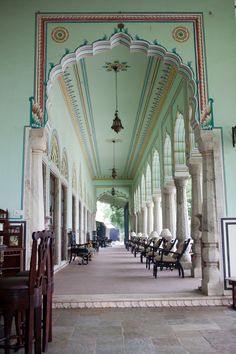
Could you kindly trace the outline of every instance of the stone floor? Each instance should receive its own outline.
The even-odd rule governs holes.
[[[151,272],[146,269],[144,264],[140,264],[139,259],[134,257],[122,247],[114,247],[106,249],[102,249],[87,266],[78,265],[78,260],[55,274],[55,285],[53,319],[53,342],[49,344],[48,354],[152,354],[156,353],[169,354],[194,354],[207,353],[224,354],[236,354],[236,313],[230,305],[232,295],[221,298],[205,297],[199,292],[199,280],[192,278],[187,271],[185,279],[179,278],[176,271],[164,271],[158,273],[158,278],[154,279]],[[24,354],[23,349],[17,354]]]
[[[236,354],[236,312],[230,306],[218,307],[212,307],[176,308],[159,308],[147,309],[149,308],[131,309],[54,309],[53,312],[53,342],[49,343],[48,354],[153,354],[157,353],[166,354],[208,354],[212,353],[217,354]],[[23,349],[16,352],[19,354],[25,354]],[[0,349],[0,353],[5,352]]]
[[[71,310],[63,309],[57,309],[53,311],[54,321],[53,327],[54,335],[53,342],[49,346],[49,354],[136,354],[168,353],[177,354],[194,354],[203,353],[236,354],[236,312],[229,307],[216,307],[198,308],[193,308],[119,309],[75,309]]]

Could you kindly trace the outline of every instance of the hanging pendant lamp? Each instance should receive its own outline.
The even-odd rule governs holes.
[[[117,79],[118,65],[114,64],[112,67],[115,73],[115,87],[116,99],[116,103],[115,118],[113,119],[113,123],[111,127],[116,133],[119,133],[124,128],[119,117],[118,108],[118,102],[117,85]]]

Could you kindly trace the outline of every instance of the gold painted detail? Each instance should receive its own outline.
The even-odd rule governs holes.
[[[69,37],[69,31],[64,27],[56,27],[52,30],[51,35],[52,40],[58,43],[64,43]]]
[[[69,94],[68,94],[64,78],[63,76],[59,76],[58,78],[61,89],[64,97],[65,103],[72,121],[74,129],[78,138],[80,145],[81,150],[84,157],[84,159],[87,163],[87,164],[89,171],[91,177],[92,175],[92,167],[88,160],[87,156],[80,132],[75,114],[73,108]]]
[[[67,157],[65,151],[63,154],[61,165],[61,172],[63,176],[64,176],[67,181],[68,179],[68,162]]]
[[[77,176],[75,168],[73,168],[72,181],[72,189],[75,191],[77,191]]]
[[[182,42],[182,43],[187,41],[188,40],[190,35],[188,30],[187,28],[182,26],[179,26],[175,28],[174,29],[172,32],[172,36],[174,40],[178,42]]]
[[[57,137],[54,135],[53,134],[51,145],[51,152],[50,156],[51,162],[55,164],[58,169],[60,169],[60,164],[59,147]]]
[[[138,145],[140,142],[141,135],[145,120],[151,97],[151,95],[153,91],[155,83],[159,69],[160,68],[161,60],[158,58],[155,65],[153,74],[151,80],[147,95],[147,98],[145,102],[138,128],[135,133],[135,141],[133,146],[133,150],[125,169],[127,175],[128,173],[127,169],[131,167],[132,161],[135,161],[134,154],[135,156],[135,152],[137,149]],[[144,131],[144,134],[146,134],[146,131]]]
[[[168,77],[168,80],[165,87],[156,110],[153,115],[151,123],[149,127],[143,144],[139,155],[139,158],[134,165],[132,169],[132,173],[131,176],[136,170],[137,172],[137,165],[140,161],[141,160],[146,149],[147,145],[150,140],[150,137],[156,125],[161,111],[168,95],[174,82],[175,78],[177,74],[177,69],[174,67],[172,67],[170,73]]]
[[[99,163],[96,157],[92,135],[91,129],[90,128],[88,116],[86,106],[83,92],[80,75],[79,72],[78,67],[76,64],[74,67],[74,71],[78,88],[80,98],[83,111],[83,116],[86,128],[87,133],[87,137],[89,141],[89,145],[85,140],[85,135],[84,138],[84,142],[85,146],[90,146],[92,151],[91,161],[94,161],[96,171],[100,171],[99,167]],[[94,173],[95,175],[95,170]]]

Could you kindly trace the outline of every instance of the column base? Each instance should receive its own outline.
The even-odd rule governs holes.
[[[208,296],[219,295],[219,296],[223,295],[223,284],[219,282],[214,282],[216,283],[211,282],[211,283],[203,279],[201,285],[203,295],[204,294]]]
[[[202,278],[202,269],[200,268],[193,268],[192,266],[191,271],[191,277],[196,278]]]
[[[181,263],[183,267],[184,270],[190,270],[192,267],[192,263],[187,261],[181,261]]]

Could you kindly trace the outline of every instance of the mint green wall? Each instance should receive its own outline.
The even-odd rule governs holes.
[[[132,12],[153,12],[203,12],[204,16],[206,50],[207,58],[207,72],[209,92],[209,96],[214,98],[214,108],[215,126],[223,126],[223,134],[225,169],[228,210],[229,216],[235,216],[235,204],[236,186],[234,182],[236,174],[236,164],[231,163],[235,160],[236,149],[232,149],[231,134],[231,127],[236,124],[234,104],[236,95],[236,70],[235,66],[236,58],[234,5],[233,0],[224,1],[220,0],[181,0],[177,2],[173,0],[152,0],[140,1],[122,0],[118,1],[110,0],[90,1],[60,0],[56,1],[40,0],[1,0],[0,20],[1,40],[0,75],[1,79],[0,86],[0,118],[1,122],[0,135],[0,161],[1,165],[0,190],[0,208],[8,208],[11,212],[21,208],[21,192],[23,153],[23,127],[29,123],[29,108],[28,97],[33,94],[34,82],[34,56],[35,12]],[[159,24],[133,24],[127,26],[131,35],[137,34],[148,40],[156,39],[170,50],[174,47],[185,61],[193,61],[193,51],[191,41],[181,44],[174,42],[170,34],[161,32]],[[73,39],[73,43],[66,43],[65,48],[70,44],[71,48],[85,38],[92,41],[105,34],[109,35],[114,26],[110,24],[97,24],[95,25],[81,25],[81,33],[78,29],[77,40]],[[61,50],[60,46],[51,53],[49,49],[50,60],[56,62],[61,57]],[[82,30],[82,26],[86,31],[86,38]],[[172,28],[171,24],[165,24],[166,27]]]
[[[94,197],[93,188],[91,181],[91,177],[89,173],[87,164],[86,164],[80,144],[78,142],[78,137],[75,131],[72,121],[65,104],[60,105],[58,102],[64,102],[64,98],[59,88],[58,80],[53,81],[53,88],[50,95],[51,107],[49,111],[49,122],[52,132],[55,128],[58,137],[60,152],[60,160],[62,157],[62,153],[64,148],[66,149],[68,161],[69,182],[68,187],[68,227],[71,227],[72,220],[70,216],[72,215],[72,187],[73,169],[75,169],[77,178],[77,194],[80,200],[84,203],[87,196],[91,199],[91,197]],[[86,204],[87,208],[90,207],[87,199]],[[82,196],[78,195],[82,192]],[[85,189],[87,195],[85,196]]]

